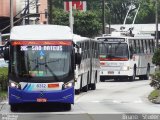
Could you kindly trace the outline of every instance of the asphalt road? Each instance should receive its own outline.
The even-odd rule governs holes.
[[[152,120],[150,119],[156,120],[160,120],[160,105],[158,104],[154,104],[149,102],[147,98],[150,93],[153,89],[149,84],[151,82],[148,80],[136,80],[138,81],[130,82],[125,81],[121,82],[117,82],[111,81],[101,82],[97,84],[97,90],[93,91],[89,91],[75,96],[75,103],[72,107],[72,111],[56,111],[52,105],[53,109],[48,111],[49,110],[42,108],[34,109],[30,105],[27,110],[28,111],[22,111],[14,112],[14,113],[10,111],[10,107],[7,102],[8,101],[3,101],[0,105],[0,120],[112,120],[131,120],[129,119],[136,120]],[[48,106],[46,107],[50,107],[52,106]]]

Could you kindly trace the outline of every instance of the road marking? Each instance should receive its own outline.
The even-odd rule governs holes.
[[[100,103],[102,101],[92,101],[90,102],[96,103]]]
[[[122,103],[122,101],[114,100],[111,102],[116,103]]]
[[[134,103],[142,103],[142,100],[136,100],[134,101],[132,102]]]
[[[111,101],[114,103],[120,104],[118,103],[142,103],[142,100],[138,100],[130,101],[116,100]]]

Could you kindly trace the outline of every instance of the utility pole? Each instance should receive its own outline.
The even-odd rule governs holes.
[[[73,34],[73,16],[72,5],[72,1],[69,1],[69,9],[70,7],[69,12],[69,17],[70,27]]]
[[[27,2],[28,6],[27,10],[28,8],[28,14],[27,12],[28,16],[28,20],[27,23],[30,24],[30,16],[29,18],[30,10],[30,1],[28,0]]]
[[[158,32],[158,1],[156,0],[155,7],[156,9],[155,10],[156,14],[155,12],[156,16],[155,14],[156,18],[155,17],[156,20],[156,48],[158,48],[158,35],[159,37]]]
[[[102,0],[102,20],[103,28],[102,33],[105,34],[105,24],[106,26],[105,21],[105,0]]]
[[[39,13],[39,0],[36,0],[36,13]]]
[[[49,11],[48,16],[48,23],[51,24],[52,24],[52,0],[48,0],[48,13]]]
[[[11,28],[15,25],[13,24],[14,18],[13,19],[14,16],[14,9],[13,4],[14,6],[13,1],[14,0],[10,0],[10,28],[13,29]]]

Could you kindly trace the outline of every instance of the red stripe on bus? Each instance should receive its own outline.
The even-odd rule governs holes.
[[[42,41],[38,40],[33,41],[29,40],[24,40],[26,41],[14,41],[10,43],[14,46],[19,45],[60,45],[65,46],[69,46],[73,43],[70,41],[57,41],[59,40],[55,41],[57,40],[53,41],[48,41],[50,40],[46,41]]]

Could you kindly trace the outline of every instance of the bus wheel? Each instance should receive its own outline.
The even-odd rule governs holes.
[[[80,89],[76,89],[75,92],[76,95],[79,95],[80,93]]]
[[[83,92],[87,92],[88,90],[88,84],[82,88]]]
[[[94,83],[90,85],[91,90],[96,90],[96,83]]]
[[[144,77],[145,80],[148,80],[149,79],[150,69],[151,68],[147,67],[146,75]]]
[[[18,111],[18,105],[10,105],[10,109],[13,113],[14,112]]]
[[[133,76],[130,76],[129,79],[130,81],[134,81],[136,76],[136,68],[134,68],[133,72]]]
[[[91,83],[90,86],[91,90],[95,90],[96,88],[97,76],[97,71],[95,75],[94,83]]]
[[[100,80],[101,82],[105,82],[105,77],[104,76],[100,76]]]
[[[67,111],[71,110],[71,104],[70,103],[66,103],[65,106],[65,110],[69,110]]]

